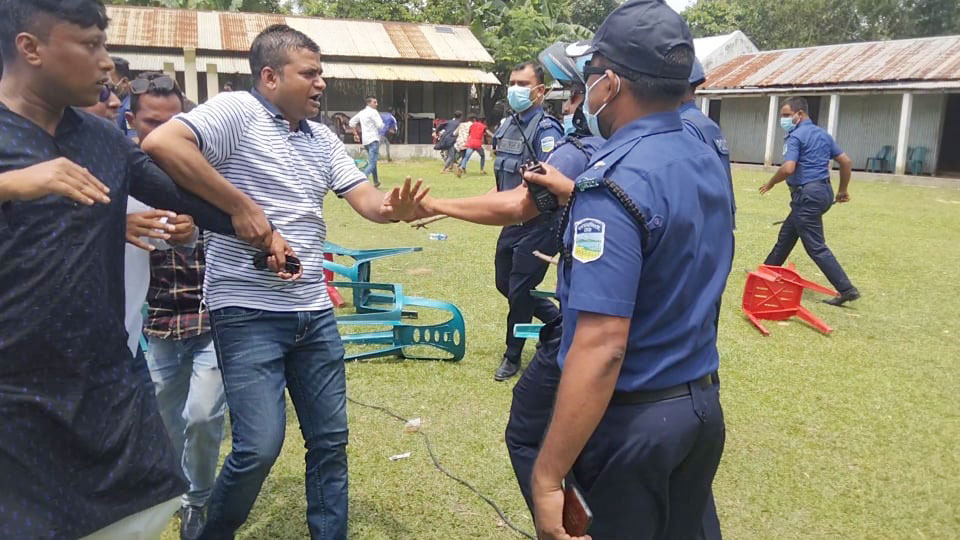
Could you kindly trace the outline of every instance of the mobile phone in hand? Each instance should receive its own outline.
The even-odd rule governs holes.
[[[562,517],[563,526],[567,534],[574,536],[585,536],[592,522],[593,515],[583,496],[573,483],[567,482],[564,491],[564,501]]]

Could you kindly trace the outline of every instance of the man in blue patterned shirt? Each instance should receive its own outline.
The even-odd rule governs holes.
[[[79,538],[115,525],[141,521],[139,538],[154,538],[147,525],[164,527],[186,486],[158,411],[146,366],[135,362],[126,342],[123,286],[126,200],[129,194],[155,207],[193,216],[201,227],[228,235],[235,228],[229,215],[177,189],[170,179],[111,123],[74,108],[95,104],[113,67],[105,47],[107,17],[101,0],[3,0],[0,4],[0,46],[4,67],[0,90],[0,432],[0,538]],[[244,235],[262,246],[284,243],[267,225],[264,236]],[[251,221],[234,220],[249,234],[256,230]],[[240,209],[246,201],[229,201]]]

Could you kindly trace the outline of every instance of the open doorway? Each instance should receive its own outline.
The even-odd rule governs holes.
[[[960,177],[960,152],[950,150],[960,148],[960,94],[948,94],[940,145],[939,157],[936,169],[936,174],[944,176]]]

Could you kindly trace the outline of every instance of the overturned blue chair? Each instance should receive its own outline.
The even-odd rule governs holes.
[[[543,328],[544,324],[540,323],[532,323],[524,324],[515,324],[513,331],[515,337],[523,339],[539,339],[540,331]],[[530,291],[530,295],[537,298],[556,299],[556,293],[552,291],[542,291],[534,289]]]
[[[422,251],[422,247],[409,247],[357,250],[346,248],[330,242],[325,242],[324,252],[336,256],[344,256],[353,258],[355,262],[351,265],[347,265],[328,260],[324,262],[324,268],[344,277],[350,282],[371,283],[372,262],[379,259]],[[353,303],[358,313],[366,313],[380,310],[374,305],[388,303],[390,299],[374,293],[374,289],[355,289],[353,291]]]
[[[342,329],[353,328],[356,332],[340,331],[345,347],[358,346],[363,350],[347,354],[344,360],[349,361],[398,356],[407,359],[423,359],[457,361],[464,357],[466,348],[465,323],[460,311],[454,304],[425,298],[406,296],[400,284],[353,282],[331,282],[332,286],[352,289],[354,298],[362,297],[368,300],[366,311],[350,314],[337,314],[337,322]],[[420,319],[421,312],[426,310],[446,313],[450,318],[437,324],[410,324],[409,319]],[[424,348],[439,352],[439,356],[423,354]]]

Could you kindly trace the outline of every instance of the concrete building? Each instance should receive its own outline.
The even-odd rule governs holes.
[[[811,118],[830,132],[853,160],[855,169],[865,169],[868,159],[890,146],[886,172],[960,176],[960,79],[960,36],[834,45],[799,49],[767,51],[739,56],[708,71],[707,81],[697,94],[704,99],[703,109],[724,129],[733,161],[773,165],[781,163],[784,133],[778,125],[779,108],[783,97],[799,95],[808,98]]]
[[[467,110],[484,85],[500,85],[498,78],[482,68],[493,63],[493,59],[467,27],[457,26],[330,19],[255,13],[217,12],[119,6],[106,6],[111,23],[108,29],[108,48],[112,54],[126,58],[134,71],[164,71],[176,76],[189,99],[199,102],[216,95],[227,81],[237,90],[250,88],[252,79],[247,55],[252,41],[259,32],[272,24],[286,24],[305,33],[319,44],[323,58],[324,77],[328,84],[322,113],[330,124],[339,113],[349,116],[363,107],[365,95],[378,96],[381,111],[393,107],[400,123],[400,140],[411,143],[430,143],[433,118],[449,118],[455,110]]]

